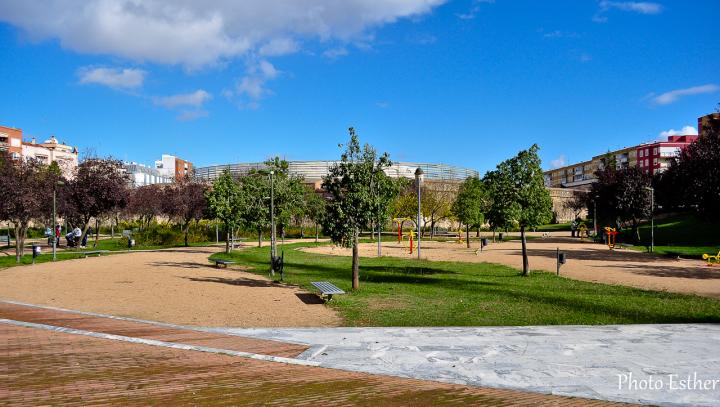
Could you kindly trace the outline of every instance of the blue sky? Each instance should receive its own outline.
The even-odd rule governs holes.
[[[347,140],[347,127],[355,126],[362,140],[390,153],[393,160],[441,162],[485,170],[537,142],[545,167],[582,160],[611,149],[660,138],[669,131],[691,132],[699,116],[712,112],[720,101],[720,54],[715,1],[627,2],[623,1],[399,0],[305,0],[189,1],[7,1],[0,3],[0,40],[2,91],[0,124],[22,128],[27,138],[56,136],[69,144],[126,160],[149,163],[168,152],[190,160],[199,166],[242,161],[258,161],[275,154],[291,159],[338,159],[338,144]]]

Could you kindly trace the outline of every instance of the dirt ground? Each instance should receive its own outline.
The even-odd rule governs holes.
[[[551,237],[528,240],[528,246],[530,269],[556,272],[556,248],[567,253],[567,263],[561,267],[561,276],[587,281],[624,285],[647,289],[694,294],[711,297],[720,298],[720,267],[708,267],[702,260],[676,260],[626,249],[609,250],[607,246],[564,236],[570,232],[554,232]],[[471,249],[467,249],[464,243],[423,241],[421,251],[422,258],[433,260],[496,263],[522,269],[521,245],[519,241],[511,241],[500,243],[491,243],[480,253],[475,254],[480,244],[473,240]],[[405,245],[385,242],[382,248],[382,255],[409,258],[416,258],[416,254],[410,255]],[[303,249],[309,252],[338,255],[351,255],[351,250],[328,246]],[[374,242],[360,245],[360,255],[364,257],[373,257],[377,255],[377,246]]]
[[[187,325],[237,327],[311,327],[340,325],[341,319],[328,307],[324,306],[317,296],[295,288],[274,283],[264,277],[234,269],[217,269],[207,261],[208,256],[222,249],[218,247],[194,247],[145,252],[119,254],[4,269],[0,269],[0,298],[42,305]]]

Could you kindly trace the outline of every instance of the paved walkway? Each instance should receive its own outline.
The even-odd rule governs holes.
[[[299,358],[319,363],[325,367],[492,387],[637,403],[674,405],[719,406],[720,399],[720,325],[705,324],[677,325],[574,326],[451,328],[373,328],[279,329],[221,330],[254,337],[304,343],[311,347]],[[689,377],[702,380],[707,389],[674,389]],[[662,382],[662,389],[646,389],[651,377],[654,383]]]
[[[313,362],[287,358],[284,363],[261,358],[262,355],[245,355],[227,350],[167,341],[198,342],[217,346],[230,345],[237,349],[263,349],[282,353],[299,351],[298,346],[255,340],[161,325],[103,318],[97,316],[43,309],[33,309],[0,302],[3,315],[32,321],[0,319],[0,405],[78,405],[101,404],[136,405],[343,405],[402,405],[577,406],[610,405],[605,402],[499,389],[494,389],[344,371],[310,366]],[[142,339],[90,330],[142,334]]]
[[[707,266],[703,260],[677,260],[627,249],[609,250],[607,246],[559,235],[569,232],[557,232],[550,238],[530,239],[527,244],[530,268],[536,270],[556,271],[556,250],[566,251],[567,263],[561,267],[561,275],[580,280],[630,286],[646,289],[684,293],[720,298],[720,268]],[[500,243],[491,243],[480,253],[475,254],[479,243],[473,240],[471,249],[467,249],[465,245],[452,242],[438,242],[422,241],[422,257],[431,260],[498,263],[522,269],[521,243],[517,240]],[[385,242],[382,247],[383,255],[407,258],[413,258],[402,244]],[[309,252],[342,255],[351,255],[350,249],[334,248],[330,245],[303,249]],[[360,244],[360,256],[371,257],[377,256],[377,245],[372,243]]]

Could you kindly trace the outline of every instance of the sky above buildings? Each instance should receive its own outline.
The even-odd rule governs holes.
[[[43,1],[3,0],[0,4],[0,43],[2,90],[0,125],[22,127],[26,138],[52,136],[87,151],[148,164],[167,152],[192,161],[198,166],[265,159],[275,154],[293,160],[338,159],[338,144],[347,141],[347,128],[354,125],[361,139],[390,154],[393,160],[439,162],[485,170],[537,142],[545,168],[579,161],[612,149],[695,131],[698,116],[712,112],[720,101],[720,29],[716,24],[717,2],[712,0],[639,2],[580,0],[554,1],[520,0],[265,0]]]

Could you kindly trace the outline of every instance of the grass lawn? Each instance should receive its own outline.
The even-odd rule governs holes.
[[[319,255],[293,250],[311,243],[284,245],[285,259],[285,282],[316,292],[310,281],[329,281],[347,291],[346,295],[335,296],[329,304],[339,312],[348,326],[487,326],[510,325],[602,324],[720,322],[720,301],[701,297],[651,291],[572,280],[542,272],[533,273],[530,277],[521,277],[518,270],[501,265],[469,263],[421,261],[386,257],[361,259],[360,290],[350,293],[351,261],[349,257]],[[258,274],[267,275],[269,260],[269,248],[249,248],[228,254],[218,253],[211,257],[230,259]]]
[[[656,220],[655,225],[655,252],[673,257],[694,258],[700,259],[703,253],[717,254],[720,249],[720,223],[701,218],[691,213],[687,213]],[[651,232],[650,223],[645,223],[640,226],[640,233],[642,244],[633,248],[644,252],[649,245]]]

